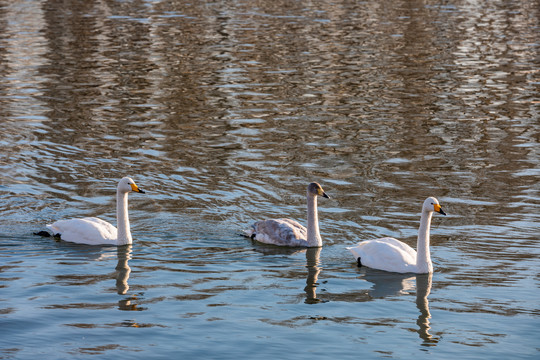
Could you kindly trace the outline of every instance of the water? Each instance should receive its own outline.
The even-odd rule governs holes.
[[[0,212],[0,359],[54,358],[276,358],[353,358],[539,358],[540,276],[538,233],[540,202],[539,48],[538,5],[533,1],[222,2],[53,2],[24,0],[0,3]],[[434,216],[432,227],[433,276],[398,275],[357,267],[345,247],[359,241],[384,236],[396,236],[414,247],[421,203],[429,195],[437,196],[448,216]],[[94,215],[115,223],[114,192],[119,177],[130,175],[148,193],[129,195],[134,245],[120,248],[80,246],[31,235],[56,219]],[[332,199],[319,199],[319,210],[323,249],[287,250],[258,244],[237,235],[255,219],[286,216],[305,222],[305,188],[310,181],[319,181]]]

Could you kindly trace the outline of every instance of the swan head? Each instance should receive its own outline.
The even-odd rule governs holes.
[[[132,191],[134,192],[145,193],[145,191],[141,190],[130,177],[123,177],[118,184],[118,191],[124,193],[128,193]]]
[[[446,214],[442,209],[437,199],[433,197],[428,197],[424,202],[423,207],[423,211],[428,212],[437,212],[443,215],[447,215]]]
[[[307,190],[308,194],[312,195],[313,196],[321,196],[326,198],[330,198],[324,191],[320,184],[313,182],[308,185],[308,189]]]

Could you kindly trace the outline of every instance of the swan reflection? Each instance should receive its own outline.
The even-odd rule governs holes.
[[[416,305],[420,312],[420,314],[417,320],[417,325],[419,326],[418,333],[420,337],[425,341],[423,345],[430,346],[435,346],[439,339],[438,337],[434,336],[429,333],[430,328],[430,321],[431,315],[429,309],[428,295],[430,294],[432,283],[432,273],[427,274],[416,274]]]
[[[322,300],[317,298],[316,290],[318,285],[318,276],[321,270],[319,266],[320,262],[320,255],[322,248],[320,247],[315,247],[311,248],[307,248],[306,253],[306,266],[308,270],[308,274],[306,282],[306,286],[304,289],[306,293],[306,297],[305,304],[313,304],[321,302]]]
[[[128,281],[131,270],[127,262],[131,259],[132,245],[126,245],[118,247],[117,252],[117,256],[118,262],[116,268],[116,283],[117,293],[121,295],[126,294],[129,288]]]
[[[380,299],[389,296],[406,294],[415,289],[414,281],[416,277],[412,274],[403,274],[395,273],[372,269],[368,269],[362,278],[374,285],[368,291],[369,296],[373,299]]]
[[[125,295],[129,289],[128,279],[131,272],[131,268],[129,267],[128,262],[131,259],[132,245],[126,245],[118,247],[117,252],[117,257],[118,261],[115,269],[116,271],[116,287],[118,295]],[[118,309],[125,311],[141,311],[146,309],[139,307],[136,303],[132,302],[137,299],[136,295],[132,295],[127,298],[123,299],[118,302]]]
[[[429,306],[428,295],[430,294],[432,283],[432,273],[426,274],[401,274],[369,269],[363,276],[364,279],[373,284],[372,288],[367,291],[371,299],[384,298],[388,296],[402,295],[412,293],[416,286],[416,304],[417,308],[420,312],[416,322],[418,326],[417,332],[423,341],[423,346],[434,346],[438,343],[439,338],[430,334],[430,320],[431,316]]]

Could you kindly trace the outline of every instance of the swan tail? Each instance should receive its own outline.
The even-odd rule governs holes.
[[[254,239],[256,235],[254,229],[250,229],[248,230],[242,230],[244,231],[240,234],[243,236],[249,238]]]
[[[49,232],[45,231],[42,230],[42,231],[32,233],[37,236],[47,237],[51,237],[51,234]]]
[[[353,255],[356,260],[358,267],[362,267],[363,265],[361,261],[361,255],[359,254],[359,250],[357,245],[356,247],[347,247],[347,251],[348,249]]]

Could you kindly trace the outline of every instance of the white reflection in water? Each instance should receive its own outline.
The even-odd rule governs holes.
[[[118,246],[117,253],[117,264],[115,269],[116,273],[116,287],[118,295],[123,295],[127,294],[129,287],[128,281],[131,271],[131,269],[128,263],[132,256],[132,245]],[[138,306],[136,302],[138,300],[135,294],[118,301],[118,309],[122,311],[141,311],[146,309]],[[135,324],[131,326],[137,327]]]
[[[128,262],[131,259],[132,245],[126,245],[118,247],[117,252],[118,263],[115,269],[116,271],[116,284],[117,292],[120,296],[126,294],[129,289],[128,280],[131,272],[131,268],[129,267]]]
[[[428,295],[430,294],[432,283],[432,273],[427,274],[416,274],[416,305],[420,312],[420,314],[417,320],[417,324],[419,328],[418,331],[419,336],[424,340],[424,345],[429,346],[434,346],[439,340],[438,336],[434,336],[429,333],[430,328],[430,320],[431,316],[429,306]]]
[[[381,299],[390,296],[400,295],[410,293],[410,291],[414,290],[414,280],[415,278],[413,274],[402,274],[382,271],[371,269],[366,269],[367,271],[364,276],[363,279],[373,284],[372,288],[367,291],[372,299]]]
[[[415,281],[416,283],[416,305],[420,313],[416,322],[418,326],[417,332],[420,338],[424,341],[423,345],[428,346],[433,346],[438,343],[439,338],[430,334],[430,322],[431,314],[429,308],[428,294],[430,294],[432,283],[432,273],[411,275],[412,274],[402,274],[386,272],[368,269],[363,279],[374,284],[372,288],[367,291],[372,299],[382,299],[389,296],[404,295],[408,294],[415,290]]]

